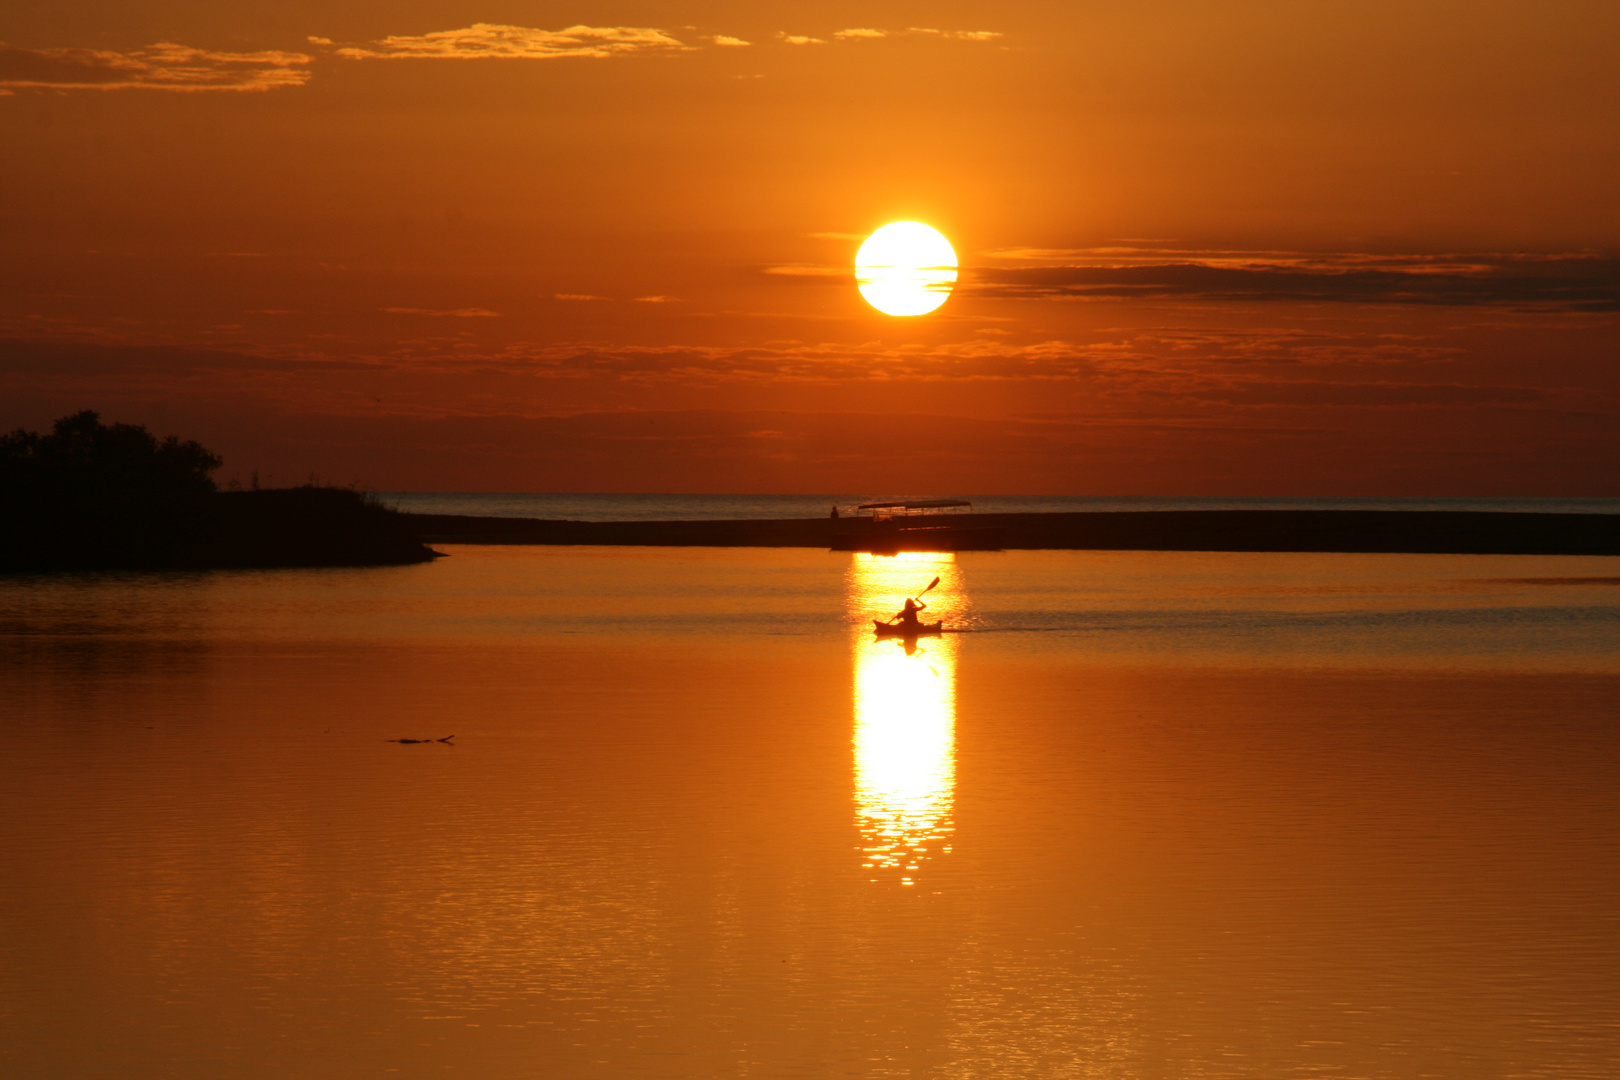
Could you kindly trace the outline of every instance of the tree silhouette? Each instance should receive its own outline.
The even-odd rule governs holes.
[[[394,512],[368,502],[356,491],[315,487],[219,492],[210,476],[222,459],[194,441],[155,437],[140,425],[102,423],[96,411],[84,411],[58,420],[47,435],[20,430],[0,436],[0,573],[49,570],[183,569],[242,567],[398,565],[428,561],[435,557]]]
[[[157,565],[194,559],[206,532],[210,501],[217,497],[210,473],[221,465],[221,459],[197,443],[172,436],[159,440],[140,425],[102,423],[96,411],[84,411],[58,420],[50,433],[42,434],[19,429],[0,438],[0,566],[48,568]]]
[[[97,412],[88,410],[57,420],[51,433],[43,435],[21,429],[0,436],[0,495],[13,499],[55,503],[93,501],[105,506],[138,502],[188,500],[213,492],[216,488],[209,474],[220,466],[223,460],[194,441],[183,441],[172,435],[160,441],[139,424],[102,424]]]

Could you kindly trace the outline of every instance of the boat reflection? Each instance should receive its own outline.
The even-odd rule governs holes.
[[[865,866],[873,872],[872,880],[897,879],[901,885],[913,886],[924,862],[950,852],[954,823],[955,756],[955,663],[958,641],[953,636],[875,640],[871,620],[890,617],[936,573],[942,581],[930,596],[932,610],[959,611],[962,597],[954,556],[912,553],[893,558],[855,554],[849,576],[849,608],[859,627],[854,635],[854,801]]]

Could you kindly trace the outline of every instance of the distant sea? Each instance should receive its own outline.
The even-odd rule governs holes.
[[[1437,510],[1536,513],[1620,513],[1620,498],[1415,498],[1253,497],[1085,497],[913,494],[834,494],[724,495],[407,492],[374,492],[373,496],[388,506],[411,513],[590,521],[794,519],[826,516],[834,505],[846,514],[861,503],[959,497],[970,500],[976,513],[1033,513],[1200,510]]]

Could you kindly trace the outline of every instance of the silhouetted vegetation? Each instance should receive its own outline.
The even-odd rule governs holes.
[[[433,556],[391,511],[368,503],[355,491],[309,486],[291,489],[219,492],[210,475],[223,464],[221,458],[196,442],[170,436],[160,440],[139,425],[101,423],[98,413],[87,411],[59,419],[47,435],[20,429],[0,437],[0,570],[251,567],[400,564],[425,561]]]
[[[216,490],[209,474],[221,466],[223,460],[194,441],[181,441],[174,435],[160,441],[140,425],[102,424],[96,411],[85,411],[57,420],[50,434],[42,435],[20,429],[0,437],[0,491],[43,499],[124,503],[140,500],[186,500]]]

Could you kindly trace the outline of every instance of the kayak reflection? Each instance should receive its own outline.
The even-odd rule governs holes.
[[[957,638],[940,635],[939,623],[884,628],[882,619],[872,618],[877,640],[863,629],[854,638],[854,795],[856,822],[862,838],[863,866],[872,871],[874,881],[889,879],[911,887],[925,861],[950,852],[954,825],[955,761],[955,669]],[[941,581],[935,595],[947,598],[946,607],[961,596],[956,567],[950,555],[913,556],[903,561],[856,554],[850,573],[851,606],[863,621],[875,612],[889,613],[936,574]]]

